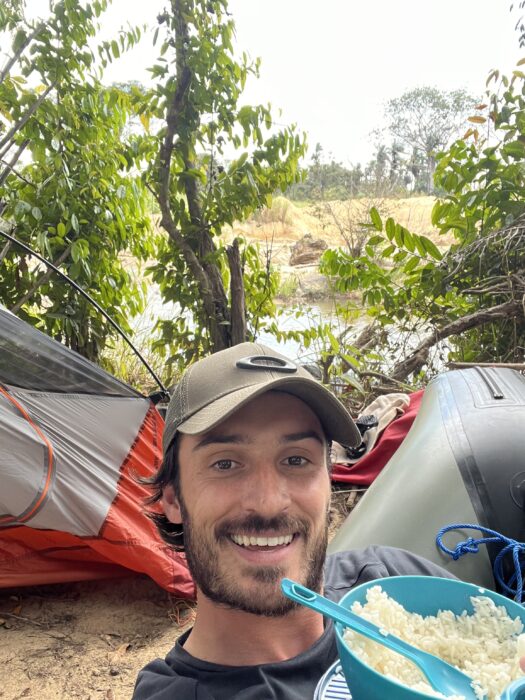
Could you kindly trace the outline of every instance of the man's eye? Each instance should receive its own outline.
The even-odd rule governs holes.
[[[294,466],[292,467],[301,466],[305,466],[308,462],[308,460],[301,456],[296,455],[286,458],[285,461],[288,466]]]
[[[214,468],[221,471],[226,471],[232,469],[236,463],[232,460],[228,459],[223,459],[215,462],[212,466]]]

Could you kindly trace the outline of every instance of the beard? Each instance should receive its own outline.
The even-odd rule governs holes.
[[[208,599],[221,606],[267,617],[281,617],[298,608],[298,604],[285,597],[280,590],[279,582],[287,575],[284,567],[276,566],[244,567],[237,576],[220,562],[221,546],[227,539],[231,543],[229,535],[235,532],[244,532],[254,536],[263,531],[295,532],[302,536],[305,543],[305,554],[297,582],[319,593],[322,584],[324,563],[327,549],[329,516],[328,512],[319,533],[312,535],[312,527],[307,521],[284,515],[268,519],[257,515],[222,523],[211,537],[198,533],[179,494],[179,498],[184,534],[185,552],[190,572],[196,585]],[[257,585],[254,592],[253,587],[243,586],[243,580],[247,577]]]

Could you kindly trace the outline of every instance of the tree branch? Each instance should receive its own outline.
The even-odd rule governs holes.
[[[3,261],[9,251],[11,247],[12,243],[9,239],[0,252],[0,263]]]
[[[10,310],[12,313],[16,314],[20,309],[33,295],[37,291],[39,287],[46,283],[51,277],[53,273],[53,269],[49,268],[44,274],[40,276],[34,284]],[[72,244],[70,244],[53,263],[56,268],[65,261],[71,250]]]
[[[472,367],[485,367],[508,368],[523,371],[525,371],[525,363],[487,362],[460,362],[452,361],[447,363],[447,367],[455,369],[467,368]]]
[[[440,341],[452,335],[457,335],[463,332],[491,322],[499,318],[508,318],[523,314],[523,305],[521,300],[512,300],[490,308],[480,310],[449,323],[428,336],[419,344],[409,356],[395,366],[390,375],[392,379],[403,381],[411,374],[420,370],[427,361],[430,349]]]
[[[12,58],[8,60],[6,64],[0,73],[0,84],[4,81],[9,72],[13,66],[19,59],[27,47],[33,40],[43,29],[45,25],[44,23],[40,23],[34,30],[26,39],[20,47],[12,57]]]
[[[55,86],[57,81],[54,81],[39,97],[31,106],[24,115],[6,134],[0,142],[0,150],[8,143],[8,148],[3,151],[0,155],[1,159],[10,147],[10,142],[15,134],[22,129],[33,114],[47,97],[47,96]]]
[[[37,187],[33,183],[28,180],[19,173],[14,170],[14,166],[29,143],[29,139],[24,140],[8,163],[2,160],[1,162],[4,163],[6,167],[4,169],[0,174],[0,187],[4,184],[10,172],[12,172],[23,181],[27,184]]]

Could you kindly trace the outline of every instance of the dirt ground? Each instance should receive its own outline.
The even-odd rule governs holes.
[[[131,577],[102,581],[75,583],[0,591],[0,700],[34,699],[43,700],[130,700],[138,671],[153,658],[165,656],[178,636],[191,624],[195,613],[194,606],[186,601],[176,601],[148,578]],[[356,490],[349,486],[334,493],[331,532],[335,531],[362,495],[362,489]]]
[[[0,696],[1,700],[16,700],[23,698],[46,700],[78,698],[84,700],[129,700],[138,671],[149,661],[168,652],[177,637],[191,622],[195,610],[186,602],[173,600],[151,580],[139,576],[109,580],[0,591]]]

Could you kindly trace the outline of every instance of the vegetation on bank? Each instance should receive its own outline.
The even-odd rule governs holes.
[[[94,297],[126,331],[132,332],[132,320],[143,312],[152,281],[159,287],[162,302],[173,306],[171,318],[164,314],[143,342],[148,354],[167,382],[188,362],[201,355],[259,335],[262,329],[280,339],[291,337],[318,351],[326,381],[345,373],[358,392],[378,383],[385,388],[423,382],[448,360],[522,362],[525,345],[524,298],[525,126],[525,74],[519,64],[510,77],[492,71],[481,103],[462,91],[441,92],[425,86],[411,90],[388,105],[390,143],[379,143],[374,159],[367,165],[346,167],[327,157],[319,145],[310,164],[301,170],[306,141],[294,126],[275,129],[270,106],[246,106],[241,99],[247,77],[258,73],[259,62],[237,57],[233,44],[234,25],[225,0],[172,0],[169,9],[157,17],[154,39],[159,52],[149,89],[134,83],[108,86],[102,82],[104,67],[143,39],[143,28],[132,27],[106,42],[96,38],[109,0],[59,0],[45,21],[32,23],[23,18],[23,3],[11,0],[0,11],[0,33],[12,46],[0,76],[0,228],[45,256]],[[276,195],[282,191],[299,202],[312,201],[320,222],[337,228],[345,244],[325,251],[319,268],[339,295],[338,314],[344,330],[335,332],[329,322],[298,332],[282,332],[275,300],[279,283],[270,254],[242,237],[226,239],[225,231],[237,221],[289,224],[288,200]],[[109,358],[114,369],[122,362],[112,329],[92,306],[15,244],[0,242],[0,302],[91,359]],[[400,224],[388,207],[388,197],[432,191],[437,197],[431,223],[453,245],[437,247],[430,236]],[[139,280],[124,263],[129,254],[146,268]],[[358,334],[353,329],[357,313],[370,321]],[[353,197],[353,214],[332,201]],[[417,120],[424,111],[425,134]]]

